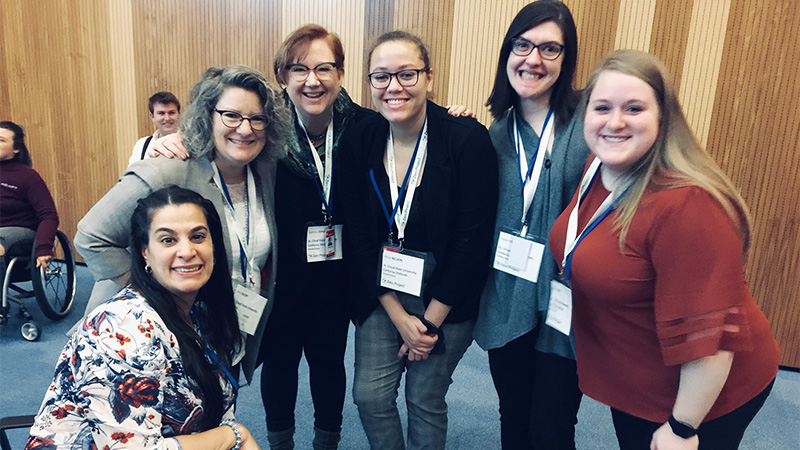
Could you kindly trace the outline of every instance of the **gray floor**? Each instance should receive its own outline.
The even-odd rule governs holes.
[[[42,338],[37,342],[28,342],[22,339],[19,330],[21,320],[13,316],[8,325],[0,327],[0,416],[35,413],[52,376],[54,364],[66,339],[64,333],[82,314],[91,284],[91,277],[85,268],[80,268],[78,292],[73,310],[66,319],[54,323],[43,317],[33,299],[27,302],[30,311],[44,327]],[[497,399],[490,378],[486,353],[474,345],[468,351],[456,371],[453,384],[448,395],[450,415],[447,449],[499,449],[499,416],[497,412]],[[754,450],[780,449],[795,450],[800,449],[800,372],[780,371],[774,390],[764,407],[746,433],[741,449]],[[617,448],[608,408],[585,397],[581,407],[576,440],[579,449],[603,450]],[[250,428],[262,448],[267,448],[259,388],[257,384],[243,388],[240,394],[237,418]],[[301,363],[301,390],[298,397],[296,442],[298,449],[309,449],[313,426],[313,414],[308,387],[306,365]],[[344,413],[343,436],[340,449],[367,449],[368,445],[348,390]],[[11,442],[14,448],[22,448],[28,435],[24,430],[11,433]],[[352,331],[347,356],[347,366],[352,369]],[[350,370],[347,381],[353,382]],[[399,401],[402,409],[402,392]]]

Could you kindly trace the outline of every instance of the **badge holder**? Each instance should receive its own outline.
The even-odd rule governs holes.
[[[378,274],[378,284],[382,287],[420,297],[422,290],[423,274],[427,255],[423,252],[406,249],[387,240],[381,248],[381,262]]]
[[[501,227],[496,247],[493,264],[493,268],[517,277],[536,283],[538,279],[539,272],[545,249],[544,239],[534,236],[521,236],[520,231],[507,227]]]
[[[306,224],[306,250],[307,262],[321,262],[326,261],[341,260],[343,256],[342,251],[343,229],[343,225],[339,224],[329,224],[324,221],[314,221]]]

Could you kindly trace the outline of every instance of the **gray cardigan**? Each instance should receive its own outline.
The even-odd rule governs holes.
[[[557,278],[557,265],[551,253],[546,248],[539,273],[538,283],[533,283],[498,270],[492,269],[482,295],[479,314],[474,333],[475,340],[485,350],[498,348],[540,326],[542,327],[537,342],[537,350],[575,359],[573,345],[568,337],[553,329],[544,325],[550,298],[550,281]],[[545,161],[535,196],[528,212],[529,229],[528,236],[536,236],[547,248],[547,239],[551,226],[570,201],[579,183],[588,154],[588,149],[584,141],[581,118],[576,115],[566,126],[556,130],[554,143],[549,161]],[[504,116],[492,123],[489,132],[498,158],[500,190],[492,256],[493,260],[499,232],[506,227],[519,231],[523,199],[521,189],[518,157],[513,138],[513,114],[510,108]],[[528,161],[536,149],[539,138],[525,121],[518,121]]]
[[[113,278],[130,271],[130,256],[128,249],[130,242],[130,219],[139,199],[158,189],[172,185],[176,185],[195,191],[212,202],[220,215],[224,217],[223,197],[213,181],[213,170],[210,159],[203,157],[191,158],[185,161],[178,159],[161,158],[146,159],[131,164],[119,182],[102,198],[91,209],[78,224],[78,230],[73,244],[83,257],[95,279],[102,280]],[[259,349],[263,333],[272,305],[277,265],[277,231],[274,215],[274,195],[275,163],[257,160],[250,164],[257,184],[257,192],[262,202],[271,239],[271,254],[263,271],[261,293],[269,300],[253,337],[249,335],[245,347],[245,356],[241,363],[246,378],[249,383],[258,364]],[[222,220],[223,235],[228,238],[229,232],[226,220]],[[228,248],[229,267],[238,267],[239,261],[234,262]]]

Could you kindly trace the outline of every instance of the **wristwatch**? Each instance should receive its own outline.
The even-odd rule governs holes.
[[[684,439],[687,439],[694,436],[698,433],[697,429],[688,424],[684,422],[679,421],[672,415],[668,418],[668,422],[674,434]]]

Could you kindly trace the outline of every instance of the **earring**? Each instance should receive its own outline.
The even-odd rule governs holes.
[[[150,274],[151,272],[152,274],[152,270],[150,266],[149,265],[145,265],[144,269],[146,273]]]

